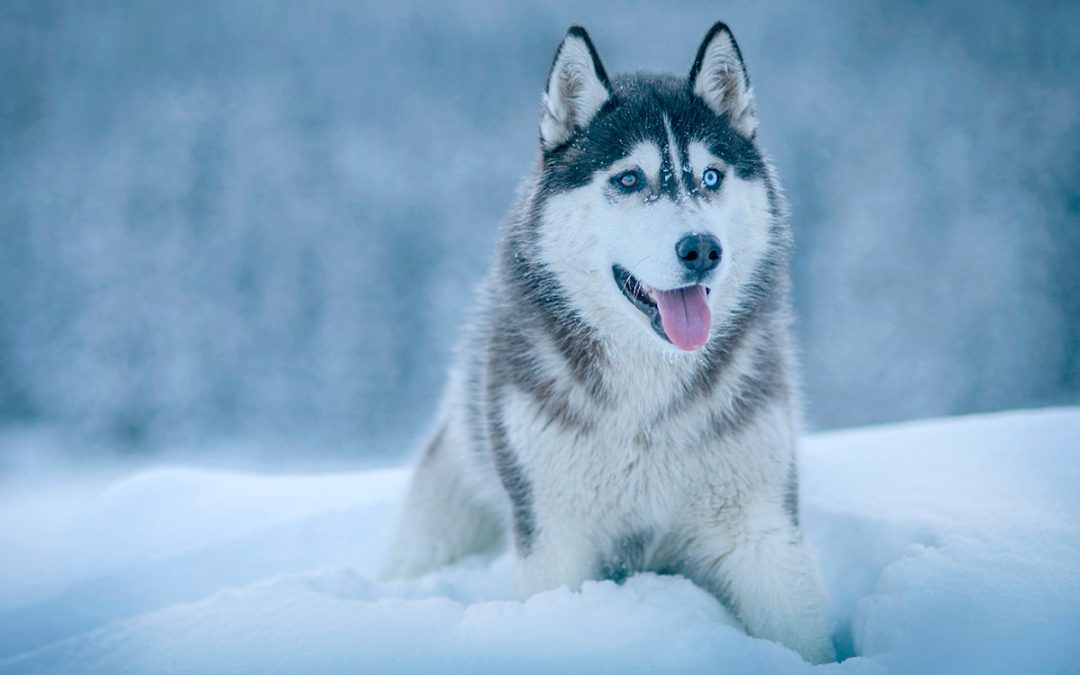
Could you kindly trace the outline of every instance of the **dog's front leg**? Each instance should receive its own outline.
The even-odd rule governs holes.
[[[777,641],[794,650],[811,663],[825,663],[835,660],[835,651],[831,641],[828,602],[816,566],[795,525],[780,505],[765,505],[754,508],[740,509],[737,516],[727,513],[701,526],[691,538],[696,550],[689,551],[685,573],[728,605],[751,635]]]
[[[580,520],[576,523],[566,518],[549,518],[544,520],[534,539],[530,541],[515,540],[517,583],[518,596],[523,599],[542,591],[564,586],[577,590],[584,581],[596,578],[598,556],[595,543],[587,536],[580,526]]]

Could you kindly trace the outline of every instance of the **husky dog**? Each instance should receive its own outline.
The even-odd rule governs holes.
[[[741,53],[728,27],[717,22],[704,38],[687,78],[641,74],[609,78],[585,29],[572,26],[558,47],[542,99],[541,158],[502,231],[494,263],[459,346],[434,433],[418,466],[386,570],[388,576],[415,576],[474,553],[496,548],[511,531],[521,595],[604,577],[619,581],[640,570],[682,574],[720,598],[753,636],[778,640],[814,663],[834,659],[825,593],[798,527],[795,446],[796,392],[790,326],[788,261],[791,242],[785,204],[772,169],[757,144],[755,101]]]

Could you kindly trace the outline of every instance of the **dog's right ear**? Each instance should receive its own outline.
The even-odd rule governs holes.
[[[576,128],[584,128],[612,97],[611,86],[599,57],[586,31],[579,26],[573,26],[568,31],[557,50],[549,75],[543,99],[540,129],[541,142],[545,150],[552,150],[569,140]]]
[[[754,95],[740,50],[729,28],[722,22],[717,22],[709,31],[699,49],[689,77],[690,86],[694,94],[701,98],[716,114],[727,118],[734,130],[749,139],[754,138],[757,126]]]

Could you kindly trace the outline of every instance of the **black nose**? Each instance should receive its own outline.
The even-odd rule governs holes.
[[[681,263],[692,272],[702,275],[716,268],[720,263],[722,252],[721,244],[714,236],[702,234],[691,234],[680,240],[675,247],[676,253]]]

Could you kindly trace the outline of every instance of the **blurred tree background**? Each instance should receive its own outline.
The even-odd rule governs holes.
[[[695,49],[714,19],[727,20],[741,43],[759,99],[762,138],[788,190],[796,233],[795,290],[809,427],[823,428],[1017,407],[1080,403],[1080,6],[1076,2],[731,2],[510,3],[462,2],[71,2],[7,0],[0,5],[0,429],[42,429],[142,454],[180,445],[211,448],[216,441],[272,439],[314,455],[401,457],[425,429],[436,404],[463,310],[488,261],[496,230],[520,179],[536,160],[539,95],[554,49],[568,24],[588,26],[610,72],[643,69],[688,72]],[[411,249],[423,239],[428,266],[416,267]]]

